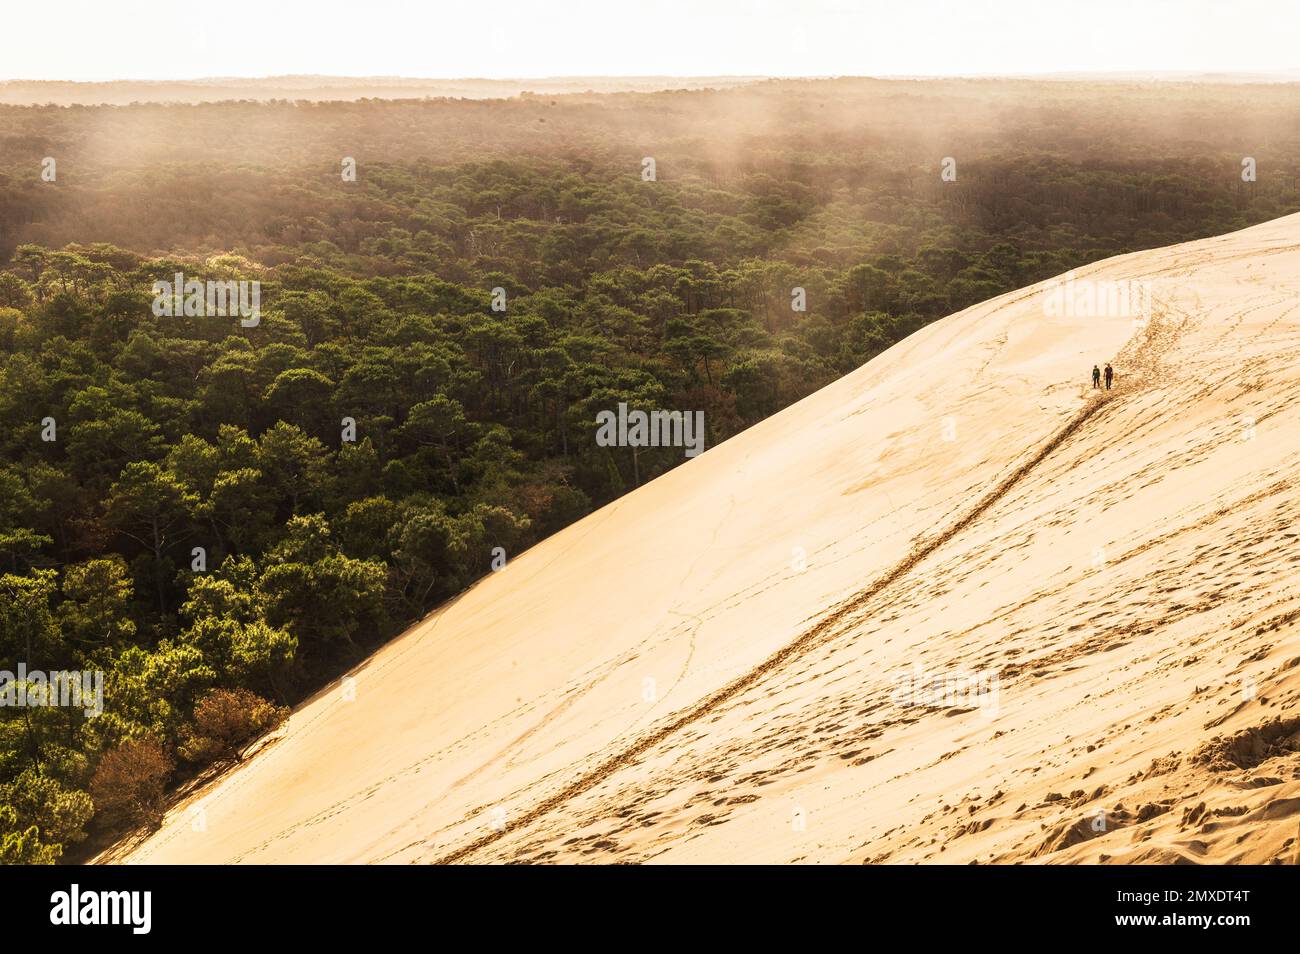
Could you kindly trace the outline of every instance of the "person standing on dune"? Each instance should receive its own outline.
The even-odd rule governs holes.
[[[1100,384],[1101,373],[1100,368],[1095,364],[1092,373],[1092,387],[1095,389],[1099,388]]]
[[[1112,384],[1114,373],[1111,365],[1107,363],[1104,374],[1105,378],[1105,386],[1106,390],[1110,390],[1112,388]]]

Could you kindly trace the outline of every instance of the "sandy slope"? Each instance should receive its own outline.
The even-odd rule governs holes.
[[[935,323],[844,379],[556,535],[392,643],[356,671],[354,700],[336,686],[297,710],[279,735],[232,774],[174,807],[158,833],[109,857],[137,862],[723,861],[902,862],[1291,861],[1300,817],[1300,525],[1295,473],[1300,444],[1300,215],[1227,236],[1106,261],[1074,277],[1152,281],[1156,303],[1152,320],[1046,317],[1041,289],[1024,289]],[[1092,364],[1110,358],[1120,374],[1117,390],[1099,399],[1084,381]],[[934,681],[969,677],[985,691],[937,698]],[[901,695],[913,676],[923,691]]]

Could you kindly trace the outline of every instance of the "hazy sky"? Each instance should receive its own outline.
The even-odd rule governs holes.
[[[153,79],[317,73],[330,75],[505,78],[568,75],[907,75],[1026,73],[1064,71],[1279,71],[1300,67],[1300,2],[1296,0],[776,0],[462,0],[293,0],[67,0],[59,4],[6,2],[0,44],[0,79]]]

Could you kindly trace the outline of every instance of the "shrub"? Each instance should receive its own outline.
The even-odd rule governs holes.
[[[172,762],[161,744],[153,738],[128,739],[104,753],[91,780],[90,793],[100,819],[107,824],[150,822],[160,822],[164,788],[173,768]]]
[[[39,830],[34,824],[25,830],[21,830],[17,813],[13,808],[0,804],[0,865],[52,865],[58,862],[62,853],[62,845],[46,845],[41,842]]]
[[[288,713],[287,707],[280,707],[245,689],[213,689],[200,699],[194,710],[194,724],[187,738],[178,751],[186,760],[202,764],[208,764],[220,758],[234,755],[243,744],[280,724]]]
[[[14,820],[10,830],[21,832],[34,825],[45,844],[58,846],[77,843],[86,838],[83,829],[94,812],[91,798],[84,792],[64,787],[55,779],[30,766],[11,783],[0,786],[0,803],[13,810]]]

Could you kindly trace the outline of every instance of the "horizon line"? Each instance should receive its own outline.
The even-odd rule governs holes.
[[[27,84],[99,85],[132,83],[146,85],[179,84],[246,84],[285,81],[377,82],[405,84],[468,82],[495,83],[611,81],[697,80],[745,82],[792,80],[824,81],[849,79],[918,81],[922,80],[997,79],[1017,80],[1028,79],[1176,78],[1209,77],[1256,78],[1278,82],[1300,82],[1300,66],[1268,70],[1154,70],[1142,68],[1114,70],[1058,70],[1039,72],[990,73],[863,73],[807,74],[719,73],[556,74],[527,76],[414,76],[390,74],[363,75],[314,73],[180,77],[157,79],[122,77],[87,79],[62,79],[11,77],[0,79],[0,85]]]

